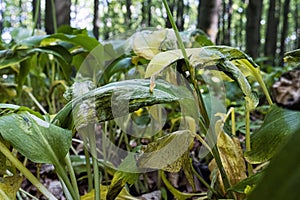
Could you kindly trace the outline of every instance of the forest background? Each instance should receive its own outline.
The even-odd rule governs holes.
[[[283,65],[282,59],[284,52],[300,48],[300,3],[296,0],[189,0],[173,0],[168,1],[169,5],[177,24],[179,31],[192,30],[199,28],[206,32],[217,45],[227,45],[239,48],[247,53],[258,62],[262,62],[266,65],[279,66]],[[85,28],[99,40],[105,40],[112,37],[129,35],[140,29],[153,27],[154,28],[171,28],[165,9],[161,1],[155,0],[148,0],[144,1],[134,0],[120,0],[122,1],[108,0],[81,1],[75,0],[34,0],[30,1],[18,0],[0,0],[0,31],[3,41],[9,43],[13,36],[10,34],[18,34],[26,37],[31,34],[30,29],[33,28],[41,29],[49,34],[56,32],[58,27],[62,25],[70,25],[76,28]],[[28,34],[24,34],[25,30],[21,28],[27,29]],[[57,19],[53,23],[54,16]],[[55,4],[55,9],[51,6]],[[24,31],[21,35],[19,31]],[[16,30],[11,32],[12,28]]]

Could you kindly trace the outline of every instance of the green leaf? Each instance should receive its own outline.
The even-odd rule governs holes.
[[[5,140],[10,142],[18,151],[28,158],[34,162],[41,163],[49,163],[56,164],[63,159],[69,150],[71,143],[71,139],[72,135],[70,131],[60,128],[41,119],[27,112],[23,112],[19,114],[10,114],[0,117],[0,132],[2,136]]]
[[[138,159],[137,163],[138,167],[148,169],[146,168],[155,169],[162,169],[169,172],[178,172],[183,166],[186,162],[189,164],[189,157],[183,155],[189,150],[189,145],[193,142],[193,138],[191,131],[187,130],[183,130],[181,131],[177,131],[167,135],[147,145],[147,147],[142,155]]]
[[[42,44],[50,44],[51,42],[58,41],[63,41],[68,42],[73,44],[82,46],[84,48],[89,51],[91,51],[99,45],[102,45],[96,39],[83,34],[75,35],[77,36],[64,34],[60,33],[58,33],[56,34],[50,35],[49,37],[45,38],[42,42]]]
[[[261,127],[251,135],[251,151],[245,153],[245,157],[247,161],[254,164],[257,163],[261,163],[267,161],[273,157],[283,145],[287,142],[288,138],[300,128],[300,112],[284,109],[276,106],[272,106],[270,110],[266,116],[264,121]]]
[[[300,166],[299,157],[300,151],[299,147],[300,141],[300,132],[299,117],[297,121],[291,119],[292,115],[288,116],[290,117],[285,116],[286,120],[290,120],[298,125],[292,130],[288,127],[291,136],[283,147],[273,159],[265,171],[264,175],[262,179],[258,184],[255,189],[250,195],[248,199],[251,200],[261,200],[270,199],[274,200],[291,199],[299,199],[300,193],[299,187],[300,183]],[[280,123],[277,120],[276,126]],[[281,128],[280,124],[279,129]]]
[[[25,60],[20,63],[20,70],[18,74],[17,79],[16,81],[18,85],[17,88],[18,95],[20,96],[20,95],[22,91],[23,86],[26,80],[27,76],[29,73],[30,69],[32,66],[32,59],[30,58]]]
[[[156,86],[152,93],[149,90],[150,84],[150,80],[134,79],[132,80],[128,80],[110,83],[104,86],[95,89],[76,98],[71,101],[62,109],[58,113],[53,120],[54,123],[58,123],[64,127],[68,127],[70,118],[75,117],[77,126],[84,126],[89,121],[105,121],[120,117],[137,110],[142,107],[149,106],[156,104],[161,104],[174,102],[188,99],[190,103],[194,102],[194,99],[190,92],[186,87],[176,86],[162,80],[157,80]],[[116,107],[117,109],[114,114],[112,107]]]

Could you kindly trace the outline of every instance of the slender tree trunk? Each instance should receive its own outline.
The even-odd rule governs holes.
[[[277,46],[278,27],[279,23],[280,11],[280,0],[270,0],[269,8],[268,12],[267,27],[265,40],[266,42],[265,43],[264,52],[265,56],[269,57],[268,62],[266,62],[266,64],[273,65],[277,64],[276,63],[274,59],[275,59],[276,52]]]
[[[215,42],[218,31],[218,14],[220,9],[221,1],[219,0],[202,0],[199,2],[198,11],[197,28],[199,28],[201,29],[208,34],[213,42]]]
[[[169,2],[168,0],[168,4],[171,12],[173,15],[174,8],[175,0],[171,0]],[[166,26],[165,24],[166,28],[172,28],[172,26],[168,17],[166,17]]]
[[[33,10],[32,11],[33,15],[33,19],[35,19],[36,15],[35,17],[36,13],[36,10],[38,10],[37,23],[36,21],[35,28],[40,29],[41,29],[41,6],[40,4],[38,8],[37,6],[38,6],[37,2],[41,0],[33,0],[32,2],[32,6]]]
[[[283,63],[283,59],[282,59],[285,52],[285,41],[287,36],[288,30],[288,16],[290,9],[290,0],[285,0],[284,2],[283,19],[283,24],[281,33],[280,50],[280,57],[281,61],[280,64],[282,67]]]
[[[54,7],[56,15],[55,16],[56,19],[53,20],[52,6],[53,6],[51,2],[52,0],[46,0],[46,6],[45,13],[46,11],[45,18],[45,28],[47,33],[50,34],[54,33],[56,28],[62,25],[70,25],[70,14],[71,0],[53,0],[54,3]],[[56,22],[57,27],[55,27],[55,20]]]
[[[126,25],[130,28],[131,26],[131,15],[132,15],[130,7],[132,5],[132,1],[130,0],[126,0],[126,11],[127,9],[125,20]]]
[[[99,13],[98,15],[99,11],[99,0],[94,0],[94,10],[93,25],[93,33],[96,39],[98,40],[99,38],[99,28],[98,23]]]
[[[296,21],[295,26],[297,41],[296,41],[297,43],[296,48],[299,49],[300,49],[300,21],[299,23],[300,19],[299,11],[300,9],[300,5],[298,4],[296,4],[295,13],[295,17]]]
[[[230,47],[231,43],[231,29],[232,13],[232,4],[233,4],[232,0],[229,0],[227,7],[227,11],[228,17],[227,24],[226,28],[227,28],[225,36],[224,44],[229,45]]]
[[[177,8],[176,23],[177,26],[179,31],[183,31],[184,29],[184,4],[183,0],[178,0],[177,4]]]
[[[2,6],[3,1],[1,0],[0,1],[0,35],[2,35],[3,30],[4,26],[3,28],[4,15],[3,10],[4,10]]]
[[[249,3],[246,12],[247,21],[246,24],[246,50],[248,54],[254,58],[258,58],[259,57],[260,47],[260,24],[262,12],[262,6],[263,0],[249,0]]]
[[[148,18],[150,17],[148,11],[150,8],[149,9],[150,5],[148,4],[148,0],[147,1],[143,1],[141,10],[142,12],[142,22],[141,22],[143,26],[149,27],[147,26],[149,26],[149,22]]]

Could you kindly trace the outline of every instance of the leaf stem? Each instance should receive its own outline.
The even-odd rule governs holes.
[[[71,162],[69,153],[68,153],[65,158],[66,165],[68,169],[70,176],[71,182],[73,187],[78,199],[80,199],[80,195],[79,194],[77,182],[73,167],[72,168],[72,164]]]
[[[14,156],[4,144],[0,141],[0,152],[6,156],[11,162],[26,178],[46,197],[51,200],[57,200],[57,198],[45,188],[35,176]]]

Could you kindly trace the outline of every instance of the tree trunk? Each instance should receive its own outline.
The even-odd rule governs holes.
[[[2,2],[4,1],[0,0],[0,35],[2,35],[3,29],[4,28],[3,25],[4,20],[4,16],[3,9],[4,11],[2,4]]]
[[[263,0],[249,0],[249,3],[246,12],[247,21],[246,24],[246,50],[248,54],[254,58],[258,58],[259,57],[260,47],[260,24],[262,12],[262,6]]]
[[[93,25],[93,33],[96,39],[98,40],[99,38],[99,28],[98,23],[99,13],[98,15],[99,11],[99,0],[94,0],[94,10]]]
[[[215,43],[218,30],[218,15],[221,3],[221,1],[219,0],[201,0],[199,3],[198,8],[197,27],[201,29],[208,34],[213,42]]]
[[[177,27],[179,31],[183,31],[184,29],[184,4],[183,0],[178,0],[177,4],[177,8],[176,23]]]
[[[132,5],[132,1],[130,0],[126,0],[126,13],[125,22],[129,29],[131,26],[131,15],[132,15],[130,7]]]
[[[284,3],[283,18],[283,22],[281,34],[280,49],[280,59],[281,59],[280,64],[282,67],[283,63],[283,58],[285,51],[285,41],[287,36],[288,30],[288,16],[290,9],[290,0],[285,0]]]
[[[38,6],[38,1],[41,1],[39,0],[34,0],[32,1],[32,5],[33,11],[32,9],[33,17],[34,21],[36,17],[37,17],[36,21],[35,28],[40,29],[41,29],[41,7],[40,3]],[[37,13],[37,16],[36,15]]]
[[[300,22],[299,24],[300,18],[299,12],[300,8],[300,5],[298,4],[296,4],[295,15],[296,22],[295,25],[296,35],[297,41],[296,41],[297,43],[296,48],[299,49],[300,49]]]
[[[171,0],[173,1],[168,1],[168,3],[171,13],[173,14],[174,7],[175,1],[176,0]],[[166,28],[172,28],[171,22],[170,21],[168,17],[166,19],[166,26],[165,24]]]
[[[52,0],[46,0],[45,19],[45,28],[47,33],[50,34],[54,33],[57,31],[57,27],[61,26],[62,25],[70,25],[70,14],[71,0],[53,0],[54,3],[54,10],[52,6],[53,6],[51,2]],[[53,9],[55,13],[55,19],[53,19],[53,11]]]
[[[272,65],[276,65],[275,58],[277,46],[278,28],[278,27],[280,15],[280,0],[270,0],[269,8],[268,12],[267,27],[265,40],[264,55],[269,58],[266,64]]]
[[[151,0],[145,0],[147,1],[143,1],[142,6],[142,25],[148,27],[152,26],[151,25]]]

